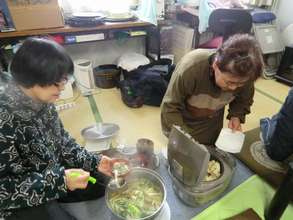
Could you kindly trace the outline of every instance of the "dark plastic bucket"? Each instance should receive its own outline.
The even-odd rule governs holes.
[[[94,72],[95,82],[96,86],[102,88],[113,88],[117,86],[119,81],[120,75],[120,69],[118,69],[116,65],[110,64],[108,65],[101,65],[97,67],[94,68]]]

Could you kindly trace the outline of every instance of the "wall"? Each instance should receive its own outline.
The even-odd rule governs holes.
[[[285,28],[290,24],[293,23],[293,13],[292,15],[293,9],[293,5],[292,0],[279,0],[276,10],[277,20],[278,27],[279,27],[281,31]]]
[[[101,41],[84,43],[69,45],[66,46],[66,50],[68,51],[71,56],[73,60],[78,59],[90,59],[93,63],[93,67],[97,66],[101,64],[116,64],[116,59],[124,53],[129,52],[134,52],[144,54],[145,48],[145,41],[143,37],[139,37],[135,38],[130,38],[118,40]]]

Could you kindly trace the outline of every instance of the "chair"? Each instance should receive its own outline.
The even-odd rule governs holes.
[[[250,13],[246,10],[242,9],[235,9],[220,8],[213,10],[209,18],[209,26],[208,30],[214,33],[214,38],[198,46],[198,48],[217,48],[230,36],[237,33],[248,33],[251,31],[252,23],[252,17]]]

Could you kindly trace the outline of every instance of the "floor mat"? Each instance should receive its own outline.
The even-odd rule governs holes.
[[[232,191],[220,200],[214,204],[192,219],[193,220],[222,220],[228,218],[237,214],[249,208],[253,208],[253,209],[263,220],[265,210],[269,205],[272,198],[274,194],[274,189],[257,175],[254,175],[247,180]],[[281,219],[282,220],[293,220],[293,206],[292,204],[287,207]]]

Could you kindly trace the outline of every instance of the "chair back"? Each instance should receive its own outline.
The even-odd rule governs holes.
[[[252,23],[252,18],[251,14],[247,11],[243,9],[235,9],[221,8],[220,8],[213,10],[209,18],[209,30],[216,34],[222,35],[225,41],[229,36],[230,36],[237,33],[248,33],[251,31]]]

